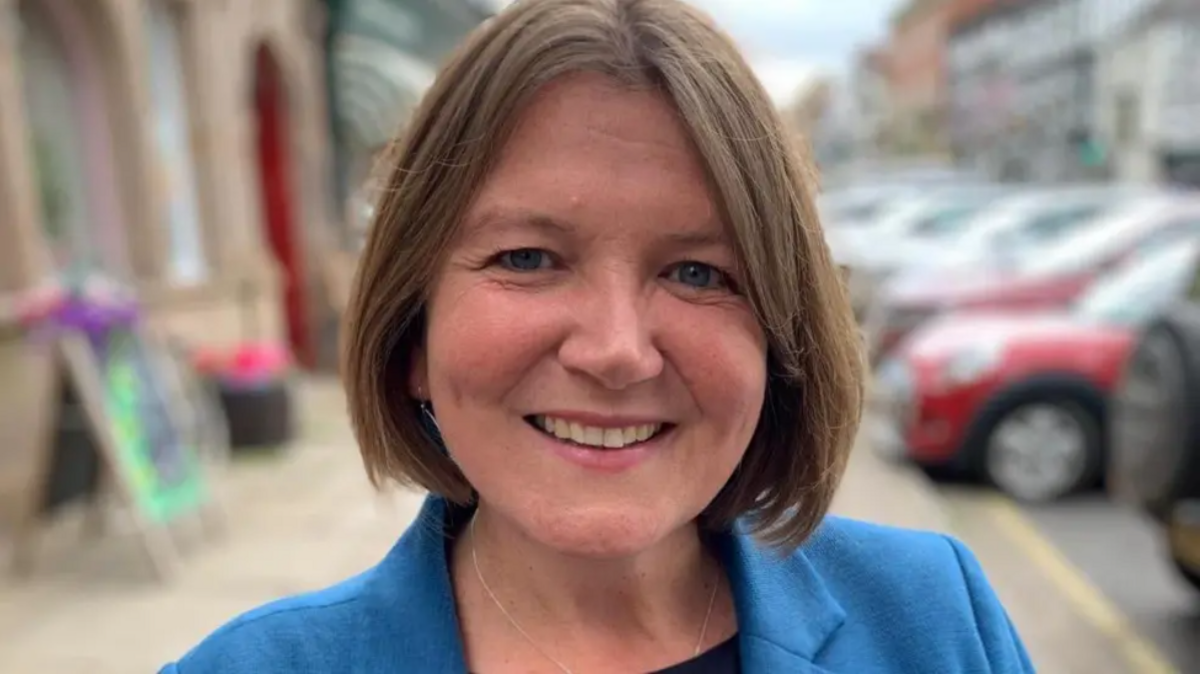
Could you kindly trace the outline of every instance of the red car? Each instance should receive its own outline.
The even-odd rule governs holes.
[[[915,331],[879,368],[872,391],[867,431],[875,450],[922,464],[980,476],[1014,497],[1030,501],[1048,501],[1097,483],[1105,466],[1104,431],[1108,395],[1117,382],[1140,325],[1186,292],[1197,257],[1197,243],[1190,239],[1134,259],[1096,284],[1066,311],[965,313],[942,318]]]
[[[969,310],[1036,310],[1063,309],[1078,298],[1098,278],[1118,267],[1131,256],[1200,233],[1200,197],[1183,194],[1164,194],[1139,199],[1060,240],[1043,252],[1009,270],[990,270],[931,275],[885,289],[867,317],[865,329],[868,337],[873,363],[879,363],[910,333],[932,318],[954,311]]]

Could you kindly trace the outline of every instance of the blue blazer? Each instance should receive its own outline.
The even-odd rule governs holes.
[[[1034,671],[1028,655],[974,555],[956,540],[943,535],[890,528],[831,516],[799,550],[786,556],[761,547],[739,527],[716,538],[735,597],[743,673],[748,674],[1014,674]],[[215,631],[182,659],[163,668],[159,674],[383,674],[387,673],[464,674],[466,670],[446,552],[446,521],[458,512],[440,498],[430,497],[414,522],[378,567],[330,588],[281,600],[248,612]]]

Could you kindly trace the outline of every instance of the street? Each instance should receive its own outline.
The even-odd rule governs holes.
[[[1137,514],[1097,493],[1085,494],[1048,506],[1018,506],[995,494],[981,495],[978,486],[941,484],[938,488],[949,510],[961,517],[977,516],[986,507],[1000,508],[1025,526],[1013,536],[1014,544],[1032,549],[1047,543],[1062,557],[1047,563],[1035,550],[1027,555],[1034,564],[1042,562],[1047,573],[1076,577],[1068,582],[1081,588],[1074,598],[1078,611],[1103,629],[1112,630],[1155,666],[1162,665],[1154,660],[1165,660],[1181,672],[1196,671],[1200,664],[1200,642],[1196,638],[1200,625],[1200,603],[1194,590],[1178,577],[1164,553],[1157,529],[1141,519]]]

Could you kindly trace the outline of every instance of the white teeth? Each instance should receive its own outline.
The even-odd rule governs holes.
[[[583,430],[584,431],[582,444],[593,446],[604,446],[605,434],[604,429],[597,427],[584,427]]]
[[[662,428],[662,424],[647,424],[617,428],[608,428],[592,427],[542,415],[534,417],[535,426],[560,439],[567,440],[581,445],[617,449],[646,441],[658,433]]]

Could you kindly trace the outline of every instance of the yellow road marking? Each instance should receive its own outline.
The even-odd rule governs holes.
[[[1090,622],[1116,645],[1133,671],[1139,674],[1180,674],[1157,648],[1137,631],[1123,614],[1089,581],[1081,570],[1064,557],[1010,501],[1000,495],[991,495],[982,502],[989,514],[1008,536],[1055,584],[1083,618]]]

